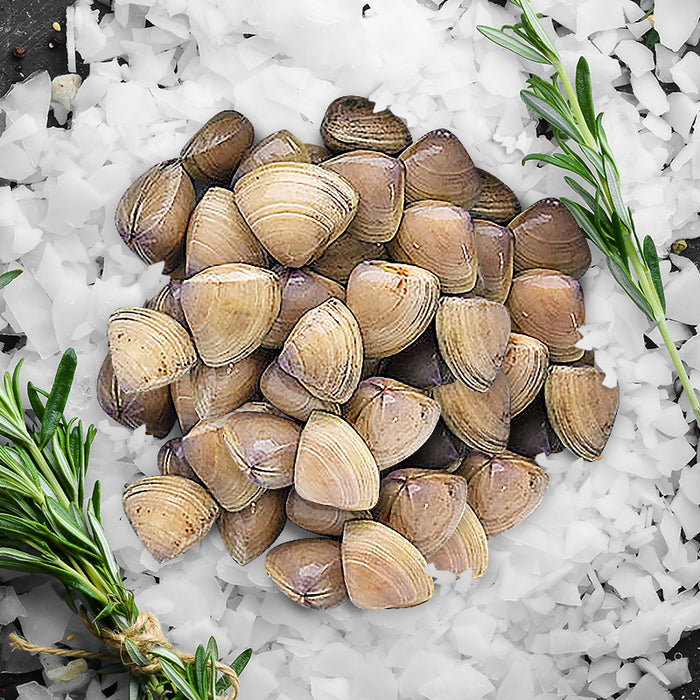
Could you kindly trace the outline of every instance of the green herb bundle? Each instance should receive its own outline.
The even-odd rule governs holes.
[[[550,80],[532,74],[528,80],[529,90],[521,91],[521,98],[528,107],[552,126],[560,152],[552,154],[529,154],[522,161],[534,160],[553,165],[570,172],[574,177],[566,176],[565,180],[583,204],[562,198],[589,240],[605,254],[610,272],[622,288],[638,307],[657,327],[673,363],[698,423],[700,423],[700,404],[669,331],[665,315],[665,300],[656,248],[650,236],[641,241],[637,234],[631,210],[624,203],[621,192],[620,177],[602,122],[604,114],[595,112],[588,64],[584,57],[579,58],[574,83],[563,69],[561,57],[528,0],[508,0],[522,10],[520,22],[499,29],[479,25],[478,30],[495,43],[528,60],[553,67],[554,72]]]

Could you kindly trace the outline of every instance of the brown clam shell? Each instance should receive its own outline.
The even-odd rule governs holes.
[[[487,171],[477,168],[481,183],[481,194],[476,203],[471,207],[470,212],[473,218],[482,220],[491,221],[498,224],[505,225],[521,212],[521,205],[515,193],[497,177]]]
[[[243,176],[260,166],[276,162],[291,162],[310,163],[310,156],[305,144],[300,141],[288,130],[284,129],[271,134],[263,139],[251,149],[242,159],[232,179],[232,185]]]
[[[305,146],[309,155],[310,161],[313,164],[318,165],[332,157],[332,153],[324,146],[310,143],[304,143]]]
[[[474,219],[473,220],[477,258],[479,263],[479,268],[476,284],[468,296],[480,296],[501,303],[505,303],[511,288],[513,276],[513,261],[514,239],[512,232],[508,229],[491,222]]]
[[[178,378],[170,384],[170,393],[182,432],[185,434],[200,420],[195,410],[193,399],[191,370]]]
[[[511,404],[511,418],[515,417],[525,409],[535,398],[544,384],[549,363],[549,352],[546,345],[535,338],[517,333],[511,333],[501,367],[506,376],[510,388]]]
[[[478,471],[489,463],[493,456],[473,449],[462,461],[454,473],[460,475],[468,482]]]
[[[181,280],[171,279],[157,294],[146,302],[144,306],[151,309],[165,313],[173,318],[189,333],[189,328],[180,302]]]
[[[463,515],[454,533],[440,549],[427,558],[428,563],[432,563],[438,570],[451,571],[459,578],[461,574],[470,568],[472,578],[480,578],[486,571],[488,560],[488,553],[487,538],[483,527],[471,507],[467,504]]]
[[[172,475],[187,478],[201,484],[201,482],[190,466],[185,457],[182,445],[182,438],[173,438],[162,445],[157,456],[158,468],[161,475]]]
[[[372,519],[372,513],[368,510],[350,511],[315,503],[304,499],[292,488],[287,496],[286,507],[287,517],[298,526],[317,534],[335,537],[341,537],[346,521],[358,519]]]
[[[324,253],[311,264],[312,269],[328,278],[332,279],[341,284],[346,284],[352,272],[357,265],[366,260],[388,260],[388,254],[384,244],[361,241],[353,235],[343,234],[326,249]]]
[[[446,427],[444,420],[440,418],[433,432],[428,439],[418,450],[403,461],[400,466],[405,467],[419,467],[429,469],[441,469],[452,471],[457,468],[468,453],[470,448]]]

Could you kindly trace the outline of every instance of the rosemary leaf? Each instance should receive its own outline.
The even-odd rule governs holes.
[[[44,447],[52,437],[63,415],[63,411],[67,402],[77,363],[77,358],[74,350],[70,348],[63,354],[56,373],[51,391],[47,400],[41,424],[39,443],[40,447]]]
[[[22,270],[12,270],[4,273],[0,276],[0,289],[6,286],[11,282],[23,272]]]

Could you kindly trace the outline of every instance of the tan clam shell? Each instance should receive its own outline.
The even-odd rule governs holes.
[[[487,464],[489,463],[493,456],[473,449],[469,454],[465,456],[454,473],[460,475],[468,482],[471,478],[476,473]]]
[[[516,272],[536,268],[551,269],[576,278],[581,277],[590,266],[591,258],[590,249],[583,233],[572,214],[564,204],[555,198],[546,198],[537,202],[512,220],[509,226],[513,230],[515,240],[514,255],[514,267]]]
[[[247,152],[241,161],[232,179],[232,185],[242,177],[256,168],[273,162],[292,162],[311,163],[310,156],[305,144],[300,141],[288,130],[284,129],[271,134],[263,139]]]
[[[269,330],[279,311],[281,300],[280,279],[271,271],[241,263],[231,263],[208,268],[183,282],[181,296],[182,306],[193,334],[196,347],[203,362],[212,367],[217,367],[241,360],[256,350]]]
[[[288,416],[271,404],[265,401],[248,401],[233,411],[233,413],[240,413],[247,412],[268,414],[284,418],[290,418]]]
[[[592,367],[586,366],[577,367],[553,366],[549,371],[545,385],[545,399],[549,421],[557,435],[568,449],[581,458],[591,461],[600,458],[611,432],[619,404],[619,387],[609,388],[603,385],[604,373]]]
[[[338,414],[341,412],[337,403],[320,399],[311,394],[300,382],[290,375],[283,371],[275,359],[265,370],[260,379],[260,389],[262,394],[271,404],[284,413],[300,421],[306,421],[314,410],[322,410]]]
[[[254,483],[267,489],[281,489],[294,483],[294,465],[301,428],[293,420],[269,413],[256,411],[236,412],[228,416],[224,428],[224,439],[230,455],[236,466]]]
[[[320,257],[313,261],[311,266],[316,272],[341,284],[345,285],[355,267],[360,263],[366,260],[388,260],[388,254],[384,244],[362,241],[349,234],[344,234],[330,245]]]
[[[173,318],[161,312],[137,307],[119,308],[110,315],[107,325],[107,338],[115,374],[122,390],[127,392],[152,390],[168,384],[189,371],[196,361],[196,352],[189,335]]]
[[[355,606],[365,609],[380,609],[410,607],[423,603],[433,596],[433,579],[423,571],[427,564],[419,550],[401,535],[385,525],[371,520],[355,520],[345,524],[341,547],[344,577],[350,599]]]
[[[257,266],[265,266],[269,263],[267,253],[243,218],[236,205],[233,193],[229,190],[219,187],[210,187],[195,208],[188,225],[186,237],[186,276],[189,277],[209,267],[229,263],[245,263]]]
[[[348,226],[347,232],[360,240],[379,243],[391,240],[397,231],[403,214],[405,171],[403,162],[384,154],[368,150],[360,150],[342,154],[324,162],[323,167],[338,173],[350,183],[360,196],[356,215]]]
[[[379,492],[379,469],[367,445],[353,428],[339,416],[321,411],[314,411],[302,431],[295,464],[294,487],[298,494],[306,500],[347,510],[370,510],[376,504]]]
[[[175,411],[172,403],[168,386],[161,387],[147,391],[126,393],[121,389],[114,372],[110,355],[106,355],[97,378],[97,400],[104,412],[117,422],[131,428],[136,428],[144,424],[147,433],[159,438],[164,438],[170,431],[175,421]]]
[[[473,222],[475,235],[476,253],[479,264],[479,268],[476,284],[468,296],[480,296],[501,303],[505,303],[511,288],[513,276],[513,261],[514,239],[512,232],[508,229],[491,222],[475,219]]]
[[[480,578],[486,571],[488,560],[488,550],[487,539],[484,529],[472,508],[467,504],[463,515],[454,533],[440,549],[427,558],[428,563],[432,564],[439,570],[452,572],[459,578],[461,574],[470,568],[472,578]]]
[[[115,225],[119,234],[129,248],[148,264],[164,261],[164,272],[168,273],[179,265],[183,257],[185,233],[189,217],[195,205],[195,191],[189,178],[178,160],[170,160],[153,166],[134,181],[120,199],[115,212]]]
[[[491,454],[502,453],[508,443],[510,416],[510,398],[508,384],[504,374],[499,370],[491,387],[485,392],[474,391],[458,380],[450,384],[443,385],[434,389],[433,394],[442,407],[442,417],[450,430],[465,443],[473,448]]]
[[[347,592],[344,584],[339,544],[336,540],[315,538],[290,541],[274,547],[266,556],[265,567],[267,573],[281,591],[294,602],[304,607],[315,610],[326,610],[337,606],[347,598]]]
[[[438,277],[443,293],[452,294],[467,292],[474,287],[477,277],[477,261],[473,225],[468,211],[443,201],[428,200],[419,202],[407,207],[396,235],[387,245],[387,249],[393,259],[397,261],[416,265],[430,271]]]
[[[435,320],[436,334],[441,355],[454,375],[470,388],[476,391],[485,391],[493,384],[504,357],[509,339],[511,327],[509,312],[503,304],[479,298],[467,299],[456,297],[443,297],[440,301]]]
[[[228,415],[215,418],[202,420],[183,437],[182,447],[186,460],[220,505],[227,510],[232,511],[241,510],[260,497],[264,490],[253,482],[241,471],[233,460],[226,446],[224,431]]]
[[[343,403],[351,397],[359,382],[362,368],[363,350],[362,339],[357,321],[348,308],[339,299],[331,298],[322,304],[304,314],[287,337],[278,359],[280,368],[295,378],[313,395],[323,400]]]
[[[440,407],[438,403],[419,390],[395,380],[381,377],[372,377],[360,383],[356,391],[344,408],[345,419],[349,422],[368,445],[380,470],[394,466],[412,454],[430,437],[440,417]]]
[[[399,158],[404,161],[406,168],[406,183],[405,188],[407,204],[422,200],[441,200],[468,209],[478,201],[481,191],[481,185],[478,172],[462,143],[453,133],[446,129],[436,129],[427,134],[400,154]]]
[[[477,168],[481,183],[481,193],[477,202],[471,207],[470,212],[473,218],[482,220],[491,221],[498,224],[505,225],[521,212],[521,205],[515,193],[497,177],[487,171]]]
[[[182,445],[182,438],[173,438],[162,445],[158,453],[157,458],[159,473],[163,475],[172,475],[187,478],[201,484],[201,482],[190,466],[185,457]]]
[[[549,352],[546,345],[535,338],[517,333],[512,333],[509,339],[508,344],[501,368],[506,376],[510,388],[511,404],[511,419],[522,412],[535,398],[544,384],[549,363]]]
[[[225,110],[216,114],[198,130],[182,149],[181,158],[184,167],[193,179],[212,180],[228,183],[242,156],[254,141],[254,128],[246,117],[233,110]]]
[[[283,162],[264,165],[249,173],[236,182],[234,190],[236,202],[246,221],[262,244],[275,259],[288,267],[301,267],[322,253],[345,230],[357,211],[358,194],[345,179],[330,170],[312,164]]]
[[[467,482],[461,476],[440,471],[412,468],[398,469],[384,477],[381,482],[379,499],[373,511],[377,520],[387,525],[407,538],[427,558],[441,548],[454,533],[459,522],[463,516],[467,500]]]
[[[432,320],[438,305],[439,279],[429,271],[416,266],[375,260],[361,263],[354,269],[348,281],[347,294],[347,304],[358,321],[366,355],[370,357],[380,358],[396,354],[408,346],[424,332]]]
[[[265,492],[254,502],[237,512],[222,511],[217,521],[218,528],[223,542],[230,555],[239,565],[244,566],[264,552],[277,538],[284,527],[286,520],[284,505],[286,496],[285,490],[271,490]]]
[[[181,280],[171,279],[168,284],[163,287],[158,293],[144,304],[145,308],[148,308],[165,313],[173,318],[189,333],[189,328],[180,302]]]
[[[392,155],[399,153],[412,142],[411,135],[404,122],[388,109],[374,111],[375,103],[364,97],[358,96],[344,96],[336,99],[328,106],[321,124],[321,136],[327,148],[336,152],[343,152],[364,149],[383,152]]]
[[[545,471],[530,459],[509,452],[495,457],[468,481],[468,501],[482,524],[487,537],[491,537],[501,534],[523,521],[541,501],[550,479]]]
[[[170,384],[170,390],[171,396],[182,432],[185,434],[200,420],[195,410],[193,399],[191,370]]]
[[[281,303],[280,310],[270,330],[263,340],[262,345],[268,348],[281,348],[289,334],[302,316],[308,311],[333,297],[345,302],[345,290],[340,284],[309,269],[285,268],[279,267],[274,269],[281,281]]]
[[[317,534],[334,537],[340,537],[346,522],[357,519],[372,519],[372,513],[368,510],[350,511],[315,503],[304,499],[292,488],[287,496],[286,507],[287,517],[298,526]]]
[[[332,153],[324,146],[310,143],[304,143],[305,146],[309,155],[310,161],[313,164],[318,165],[332,157]]]
[[[180,555],[202,539],[211,528],[219,512],[217,504],[204,488],[189,479],[177,476],[156,475],[127,484],[122,497],[124,511],[130,523],[140,540],[155,559],[162,562]]]
[[[584,350],[575,346],[582,337],[578,329],[585,321],[583,294],[579,282],[574,278],[551,270],[535,269],[518,274],[515,278],[506,304],[510,313],[513,330],[535,337],[548,346],[551,362],[569,362],[577,360],[582,357]]]

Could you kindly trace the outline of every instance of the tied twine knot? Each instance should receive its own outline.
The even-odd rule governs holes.
[[[78,649],[66,649],[34,645],[23,637],[13,633],[9,635],[11,644],[14,648],[34,654],[42,653],[64,658],[103,659],[119,660],[134,675],[155,675],[162,669],[158,658],[149,654],[155,647],[162,647],[171,651],[185,664],[194,662],[195,656],[174,649],[165,637],[158,618],[148,611],[140,611],[134,623],[122,631],[116,631],[93,623],[89,618],[86,610],[81,607],[80,616],[88,631],[105,645],[113,653],[95,652]],[[236,670],[216,660],[214,668],[231,682],[231,688],[226,696],[217,696],[218,700],[235,700],[239,689],[239,681]],[[143,656],[149,659],[148,664],[141,664],[133,660],[127,649],[127,639],[139,649]]]

